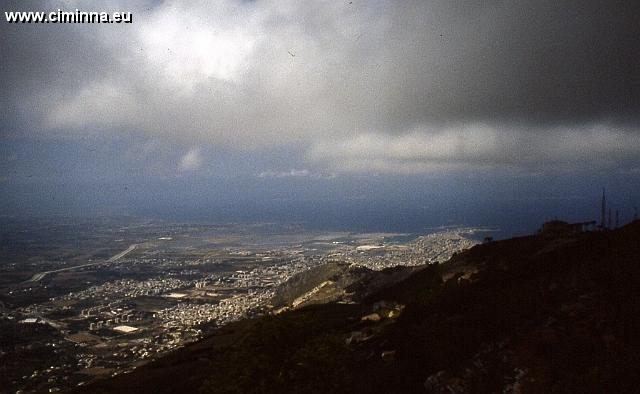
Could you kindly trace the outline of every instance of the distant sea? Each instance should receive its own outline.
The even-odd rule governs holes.
[[[231,204],[191,209],[169,207],[165,209],[139,210],[138,214],[146,216],[178,221],[192,221],[202,223],[237,222],[260,222],[299,223],[308,229],[332,231],[376,232],[387,232],[413,234],[427,234],[442,226],[464,226],[489,228],[493,230],[490,235],[497,239],[533,234],[543,222],[554,219],[573,221],[596,220],[598,209],[591,204],[577,204],[573,201],[542,201],[506,201],[490,204],[462,204],[449,206],[442,204],[424,205],[420,206],[397,202],[386,204],[381,202],[364,204],[342,203],[309,205],[305,204],[290,204],[285,207],[277,204],[253,206]]]

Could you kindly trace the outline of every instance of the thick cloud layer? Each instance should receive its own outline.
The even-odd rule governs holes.
[[[309,167],[328,174],[344,172],[415,173],[460,170],[620,167],[637,168],[640,155],[640,41],[637,20],[640,6],[631,1],[511,1],[507,2],[429,1],[381,1],[307,2],[282,0],[248,1],[231,0],[186,2],[172,0],[148,3],[71,1],[34,5],[22,2],[6,5],[3,10],[121,10],[135,13],[132,25],[2,25],[3,134],[28,134],[38,136],[82,136],[90,132],[140,134],[169,145],[177,142],[190,148],[205,145],[254,154],[285,148],[304,152],[305,163],[292,163],[291,169]],[[183,170],[195,170],[206,162],[197,149],[188,151],[179,166]],[[270,175],[269,168],[257,172]]]

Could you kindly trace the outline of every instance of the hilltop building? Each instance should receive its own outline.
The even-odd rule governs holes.
[[[539,230],[538,233],[542,235],[558,235],[575,234],[591,230],[596,227],[596,221],[592,221],[575,223],[569,223],[564,221],[558,220],[553,220],[551,221],[545,222]]]

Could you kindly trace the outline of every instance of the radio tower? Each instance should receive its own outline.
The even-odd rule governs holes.
[[[601,209],[601,221],[600,226],[603,230],[605,227],[605,222],[606,208],[606,204],[605,189],[604,186],[602,190]]]

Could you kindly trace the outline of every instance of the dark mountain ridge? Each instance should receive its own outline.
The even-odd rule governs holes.
[[[200,392],[204,393],[329,392],[538,393],[638,392],[640,385],[640,300],[640,221],[616,230],[560,235],[538,235],[481,244],[457,255],[446,263],[426,266],[400,281],[366,294],[355,305],[336,302],[315,305],[231,324],[220,329],[213,335],[127,374],[78,388],[77,392],[118,392],[145,393]],[[351,283],[350,289],[357,292],[363,284]],[[380,272],[377,283],[388,273]]]

